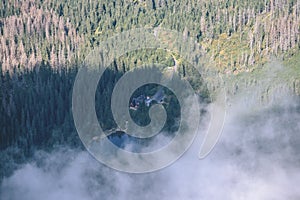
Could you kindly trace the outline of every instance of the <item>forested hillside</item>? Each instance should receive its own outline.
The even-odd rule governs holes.
[[[120,1],[112,2],[108,0],[94,1],[75,1],[67,0],[41,1],[27,0],[23,1],[13,0],[0,1],[0,58],[3,70],[10,70],[14,68],[32,68],[37,64],[48,63],[54,68],[70,66],[75,62],[81,61],[89,50],[113,34],[138,27],[161,27],[175,30],[196,38],[199,43],[215,62],[215,66],[221,70],[229,73],[249,70],[254,68],[257,64],[266,62],[273,56],[292,56],[299,48],[300,0],[278,0],[266,1],[256,0],[252,1],[236,0],[207,0],[203,1],[185,0],[181,1],[149,0]]]
[[[73,83],[79,66],[89,52],[111,36],[130,29],[144,27],[148,29],[163,28],[175,30],[181,33],[185,36],[194,37],[196,42],[208,56],[210,65],[222,74],[237,75],[243,72],[250,73],[261,68],[274,58],[284,61],[286,66],[298,67],[300,43],[300,0],[177,0],[121,0],[115,1],[103,0],[3,0],[0,3],[0,150],[0,178],[10,173],[13,169],[14,163],[21,163],[31,156],[36,149],[43,149],[51,151],[55,146],[64,145],[69,145],[73,147],[82,147],[74,127],[71,110],[71,100]],[[180,60],[180,56],[173,52],[167,52],[160,50],[142,50],[125,55],[114,61],[110,69],[105,75],[106,80],[109,80],[106,86],[99,84],[98,96],[109,96],[115,83],[122,74],[144,63],[161,63],[167,66],[179,65],[179,74],[191,82],[200,91],[205,93],[203,99],[208,98],[207,90],[203,89],[200,78],[195,78],[187,63]],[[111,117],[99,119],[104,127],[108,129],[114,126]],[[111,111],[103,104],[96,108],[107,116],[111,116]],[[168,109],[178,118],[178,107],[174,110]],[[168,121],[169,128],[175,124],[173,119]],[[104,100],[109,105],[109,97]],[[293,71],[290,74],[300,74]],[[295,85],[295,91],[300,91]],[[147,121],[144,117],[140,121]]]

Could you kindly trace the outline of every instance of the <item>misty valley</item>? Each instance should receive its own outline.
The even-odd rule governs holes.
[[[299,149],[300,139],[299,135],[300,105],[299,97],[293,95],[280,97],[278,101],[263,106],[258,102],[251,102],[249,107],[243,106],[244,99],[233,99],[228,111],[228,115],[220,141],[208,157],[200,161],[197,156],[210,120],[209,98],[200,95],[199,98],[203,104],[201,125],[198,135],[191,148],[174,164],[158,172],[141,175],[132,175],[115,171],[96,161],[84,148],[79,138],[73,123],[71,112],[71,102],[72,85],[76,72],[76,68],[59,72],[46,66],[42,66],[33,71],[6,73],[1,76],[1,101],[9,103],[2,103],[1,110],[1,125],[4,134],[1,134],[1,188],[0,193],[2,199],[33,199],[52,199],[56,198],[71,199],[138,199],[143,196],[147,199],[156,199],[162,197],[177,199],[187,198],[196,200],[200,195],[205,199],[211,198],[216,199],[237,199],[240,192],[256,199],[281,199],[287,195],[296,198],[299,194],[295,184],[300,180],[298,175],[299,163]],[[176,131],[176,119],[180,117],[180,109],[175,97],[170,91],[166,90],[168,97],[167,111],[169,116],[164,127],[164,133],[150,139],[140,139],[132,137],[121,131],[116,131],[108,136],[110,141],[121,148],[137,152],[150,151],[160,146],[167,145],[172,138],[172,132]],[[111,93],[115,83],[123,75],[109,69],[100,81],[95,98],[100,104],[95,103],[99,121],[108,130],[112,129],[115,125],[111,111],[109,107]],[[132,118],[142,125],[149,123],[148,108],[142,104],[138,111],[131,109]],[[133,97],[137,97],[144,93],[151,96],[158,90],[158,85],[149,84],[139,88],[132,96],[128,104],[128,110]],[[281,191],[282,198],[275,193],[271,190]],[[186,184],[190,187],[182,188]],[[193,181],[193,185],[188,184]]]
[[[300,195],[300,27],[300,0],[246,0],[115,0],[1,0],[0,5],[0,200],[148,200],[300,200]]]

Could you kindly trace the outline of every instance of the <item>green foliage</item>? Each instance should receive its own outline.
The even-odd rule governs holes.
[[[78,65],[92,49],[113,35],[124,31],[139,27],[172,29],[195,38],[195,40],[209,56],[211,67],[217,67],[220,72],[232,73],[237,74],[244,71],[254,71],[257,66],[265,63],[272,57],[283,57],[286,65],[292,66],[286,73],[285,78],[290,79],[291,75],[299,76],[300,18],[299,14],[300,6],[299,1],[293,0],[264,1],[258,0],[210,0],[202,1],[188,0],[174,1],[136,0],[132,1],[122,0],[117,1],[105,0],[82,1],[62,0],[37,1],[29,0],[19,1],[15,0],[5,0],[0,2],[0,149],[4,150],[0,154],[0,179],[4,174],[4,170],[8,166],[14,166],[13,161],[23,162],[26,157],[30,157],[35,149],[41,149],[50,150],[59,145],[69,145],[73,147],[82,147],[74,127],[71,110],[71,99],[73,83],[77,72]],[[173,69],[176,67],[179,75],[190,82],[203,100],[208,101],[208,91],[202,80],[188,63],[181,59],[179,55],[161,50],[148,50],[133,51],[115,60],[111,69],[106,71],[103,80],[98,86],[96,99],[101,97],[102,104],[95,104],[101,126],[106,130],[116,126],[110,108],[110,94],[115,84],[122,74],[143,65],[158,63],[166,65],[159,70]],[[180,115],[176,100],[171,93],[169,101],[171,106],[166,108],[169,115],[175,117],[167,119],[166,130],[173,131],[176,118]],[[140,124],[147,124],[149,120],[146,107],[142,107],[140,111],[131,114]],[[154,91],[155,87],[148,86],[142,90],[150,93]],[[299,82],[295,81],[293,88],[299,88]]]
[[[299,41],[300,21],[299,12],[300,6],[298,2],[294,0],[263,1],[259,0],[233,0],[219,1],[215,0],[197,1],[192,0],[172,1],[126,1],[122,0],[116,1],[105,0],[85,1],[60,0],[46,1],[35,1],[29,0],[21,1],[8,0],[0,2],[0,35],[2,39],[0,43],[1,47],[0,58],[3,62],[3,68],[11,71],[14,67],[29,68],[42,62],[49,63],[54,69],[63,66],[72,66],[74,62],[81,62],[90,50],[114,34],[135,28],[144,27],[151,28],[160,27],[175,30],[185,35],[194,37],[207,52],[220,70],[234,72],[244,71],[266,61],[272,55],[279,56],[284,52],[295,48],[299,49]],[[130,55],[128,59],[132,61],[139,59],[138,55]],[[227,48],[238,48],[242,47],[241,51],[230,52]],[[230,40],[230,44],[223,40]]]
[[[0,86],[1,90],[0,95],[0,139],[0,148],[4,152],[11,152],[10,156],[11,162],[18,162],[22,163],[27,158],[32,156],[35,150],[40,149],[50,151],[59,146],[69,146],[75,148],[83,148],[74,125],[71,108],[72,89],[77,72],[77,67],[57,69],[53,69],[48,65],[43,65],[31,70],[20,71],[16,69],[11,73],[8,72],[0,74]],[[95,97],[96,107],[96,111],[100,125],[105,131],[116,127],[112,114],[110,105],[111,99],[111,95],[115,85],[123,73],[116,68],[113,63],[111,67],[106,70],[99,83]],[[167,97],[167,104],[165,106],[167,113],[167,121],[164,130],[172,132],[177,130],[176,125],[177,118],[180,118],[180,107],[176,98],[172,92],[166,90]],[[138,125],[147,125],[150,121],[148,113],[149,108],[141,105],[141,109],[132,113],[132,117]],[[156,85],[147,85],[138,89],[134,95],[138,95],[143,94],[153,96],[159,87]],[[197,80],[202,80],[199,78],[192,83],[197,88]],[[4,162],[8,157],[6,156],[1,157]],[[0,168],[5,168],[4,163]],[[151,68],[145,70],[156,70]],[[157,68],[158,73],[161,71]]]

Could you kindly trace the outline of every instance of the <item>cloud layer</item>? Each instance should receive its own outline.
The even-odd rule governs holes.
[[[60,199],[65,200],[132,199],[146,199],[202,200],[235,200],[239,199],[252,200],[265,200],[300,199],[300,193],[298,187],[300,180],[299,168],[300,164],[300,130],[300,115],[299,102],[293,101],[287,101],[283,104],[266,107],[254,112],[237,103],[229,112],[229,116],[226,121],[224,130],[219,142],[211,154],[203,160],[197,159],[202,137],[198,138],[186,154],[171,166],[154,173],[135,175],[117,172],[106,167],[96,161],[86,152],[69,149],[60,149],[51,153],[37,152],[34,161],[24,165],[11,176],[3,181],[0,191],[0,199],[7,200],[38,200],[42,199],[49,200]]]

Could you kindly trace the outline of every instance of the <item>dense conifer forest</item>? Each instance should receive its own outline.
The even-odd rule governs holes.
[[[103,41],[114,34],[135,28],[144,27],[151,29],[156,28],[163,28],[175,30],[189,37],[193,37],[210,59],[211,67],[215,67],[220,73],[236,75],[246,72],[250,73],[261,68],[273,58],[283,60],[288,65],[296,66],[299,57],[300,39],[300,0],[205,0],[201,1],[191,0],[121,0],[117,1],[103,0],[39,0],[2,0],[0,4],[0,144],[0,179],[8,175],[20,164],[32,156],[35,150],[40,149],[50,151],[58,146],[68,145],[74,148],[83,148],[75,129],[71,111],[72,88],[79,67],[86,55]],[[176,63],[173,53],[159,51],[141,51],[127,55],[114,61],[113,65],[105,74],[106,83],[99,84],[98,95],[103,96],[109,96],[115,83],[122,74],[138,66],[142,63],[162,63],[170,67]],[[179,72],[182,77],[189,79],[197,89],[201,84],[201,79],[194,77],[187,63],[183,61],[179,63]],[[111,117],[99,119],[106,129],[111,129],[114,125]],[[98,109],[106,116],[111,116],[111,112],[106,105],[96,105]],[[176,118],[179,114],[176,102],[173,98],[175,108],[169,110]],[[169,119],[169,128],[173,126],[175,119]],[[142,123],[148,120],[146,116],[139,118]],[[205,93],[203,100],[209,95],[201,88],[200,91]],[[104,102],[109,103],[110,99],[106,98]],[[154,88],[148,87],[149,91]]]

